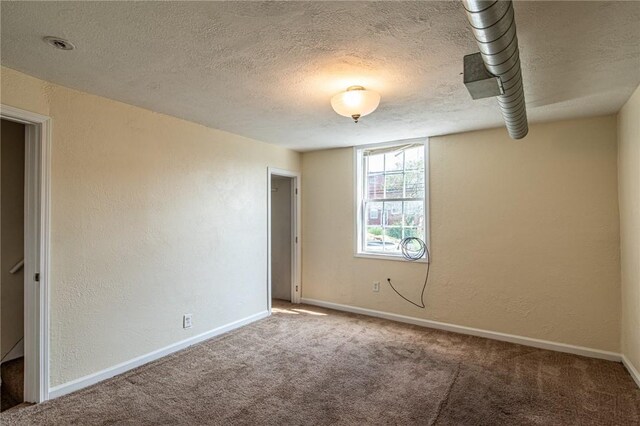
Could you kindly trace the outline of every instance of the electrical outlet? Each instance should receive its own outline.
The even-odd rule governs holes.
[[[184,329],[191,328],[192,326],[192,314],[184,314],[183,319],[183,327]]]
[[[373,283],[373,292],[379,292],[380,288],[380,282],[378,281],[374,282]]]

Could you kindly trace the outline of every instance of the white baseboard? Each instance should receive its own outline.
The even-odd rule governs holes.
[[[6,354],[2,361],[2,363],[3,363],[22,357],[24,357],[24,338],[21,338],[19,342]]]
[[[436,329],[457,333],[481,337],[544,349],[613,361],[622,362],[622,354],[584,347],[537,339],[468,327],[412,317],[380,311],[340,304],[313,299],[302,298],[301,303],[370,316]]]
[[[178,342],[157,350],[94,373],[60,385],[53,387],[49,389],[49,399],[53,399],[86,387],[110,378],[178,351],[201,342],[220,335],[269,316],[269,311],[264,311],[253,315]]]
[[[640,387],[640,373],[634,366],[628,358],[623,354],[622,357],[622,362],[631,376],[639,387]]]

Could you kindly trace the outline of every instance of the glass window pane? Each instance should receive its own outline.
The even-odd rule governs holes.
[[[403,198],[403,173],[394,173],[390,174],[385,174],[385,188],[386,192],[385,194],[385,198]]]
[[[368,226],[381,226],[383,217],[383,202],[367,202],[365,205],[365,224]]]
[[[410,171],[405,174],[405,198],[424,198],[424,171]]]
[[[408,255],[415,258],[422,254],[421,249],[422,247],[420,243],[414,240],[410,240],[405,244],[405,249]],[[424,236],[422,230],[418,228],[403,228],[405,238],[409,238],[414,237],[424,240]]]
[[[383,172],[384,170],[384,156],[383,154],[379,154],[377,155],[371,155],[367,157],[368,159],[368,171],[369,173],[376,172]]]
[[[412,227],[408,228],[409,227],[405,227],[404,229],[403,227],[403,238],[407,238],[416,237],[422,239],[424,238],[423,234],[421,229]]]
[[[405,170],[416,169],[424,169],[424,147],[416,147],[405,150],[405,163],[404,168]]]
[[[402,226],[402,219],[403,215],[402,208],[402,202],[398,201],[399,202],[384,202],[384,226]]]
[[[384,197],[384,188],[385,176],[382,174],[370,174],[367,179],[367,189],[368,199],[379,199]]]
[[[421,201],[404,201],[404,225],[411,227],[424,227],[424,203]]]
[[[399,244],[402,239],[402,227],[390,227],[388,228],[384,228],[384,242],[385,240],[384,249],[385,252],[399,253],[400,251]]]
[[[385,154],[385,171],[395,171],[402,170],[404,165],[404,158],[403,151],[394,152]]]
[[[383,251],[383,231],[381,227],[367,227],[365,237],[365,245],[364,250],[368,251],[380,252]]]

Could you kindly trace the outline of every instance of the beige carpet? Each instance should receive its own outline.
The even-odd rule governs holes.
[[[564,354],[301,305],[292,305],[279,302],[272,317],[162,359],[92,387],[49,402],[0,414],[0,424],[190,424],[301,425],[320,424],[519,425],[635,425],[640,423],[640,391],[621,364]]]

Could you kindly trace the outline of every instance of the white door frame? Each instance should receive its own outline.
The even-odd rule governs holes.
[[[268,307],[269,314],[271,314],[272,305],[271,294],[272,277],[271,264],[272,257],[271,248],[271,205],[272,201],[271,190],[271,176],[287,177],[292,179],[291,192],[291,216],[292,220],[291,245],[291,299],[292,303],[300,303],[301,291],[301,238],[300,234],[301,216],[301,177],[300,173],[277,168],[267,167],[267,173],[267,249],[268,253],[267,260],[267,285]]]
[[[50,191],[51,123],[50,117],[0,104],[0,116],[4,119],[25,124],[25,233],[24,237],[25,251],[24,276],[24,339],[25,359],[24,382],[24,399],[28,402],[42,402],[49,399],[49,288],[50,230]]]

